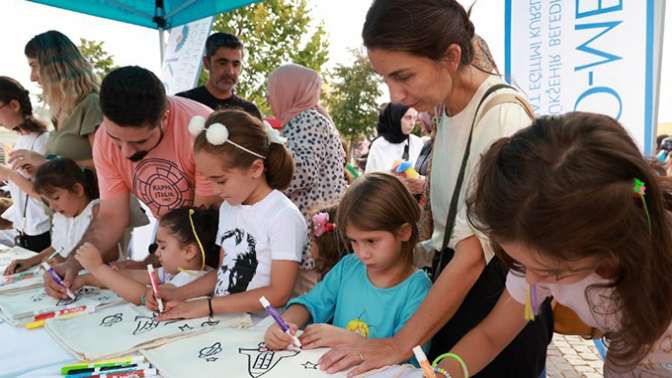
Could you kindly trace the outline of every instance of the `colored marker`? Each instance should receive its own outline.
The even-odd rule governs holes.
[[[73,370],[92,368],[121,365],[128,365],[141,363],[146,360],[144,356],[131,356],[121,357],[118,358],[79,362],[79,363],[68,364],[62,367],[61,371],[61,375],[66,375],[71,374],[72,369]]]
[[[153,292],[158,304],[158,309],[161,314],[164,310],[163,302],[159,295],[159,280],[156,272],[152,264],[147,264],[147,268]]]
[[[420,346],[413,347],[413,350],[415,357],[418,362],[424,373],[424,378],[436,378],[435,373],[430,364],[424,352]]]
[[[62,279],[50,265],[46,262],[42,262],[41,264],[42,266],[57,284],[66,289],[66,294],[73,300],[77,299],[70,289],[66,287]]]
[[[12,275],[4,276],[3,277],[3,281],[0,285],[1,286],[7,285],[27,279],[33,278],[37,276],[35,272],[23,272],[21,273],[17,273]]]
[[[47,319],[43,319],[34,321],[26,324],[25,327],[27,329],[35,329],[43,327],[48,319],[47,317]],[[54,317],[54,319],[64,319],[62,320],[73,318],[86,313],[88,313],[84,311],[80,311],[80,312],[69,313],[69,314]]]
[[[91,378],[136,378],[155,377],[158,375],[158,371],[154,367],[149,369],[135,370],[130,370],[125,372],[109,373],[99,375],[91,376]]]
[[[67,307],[57,311],[53,311],[40,313],[35,314],[34,319],[35,321],[40,320],[51,318],[68,314],[87,310],[87,306],[85,304],[80,306],[72,307]]]
[[[95,375],[104,374],[109,374],[114,373],[125,372],[133,370],[141,370],[151,368],[151,364],[137,364],[120,364],[103,367],[101,367],[82,369],[70,370],[70,373],[65,376],[71,378],[90,377]]]
[[[271,306],[270,302],[263,295],[259,300],[262,305],[266,311],[275,321],[284,333],[292,337],[294,345],[299,348],[303,347],[302,346],[299,340],[295,335],[291,335],[289,327],[277,310]]]

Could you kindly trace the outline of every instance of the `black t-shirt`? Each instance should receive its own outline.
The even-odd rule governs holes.
[[[205,86],[200,86],[191,90],[183,92],[177,93],[176,96],[184,97],[201,103],[215,110],[222,109],[241,109],[256,117],[261,120],[262,118],[261,114],[256,105],[237,96],[235,94],[231,97],[224,100],[216,98],[207,90]]]

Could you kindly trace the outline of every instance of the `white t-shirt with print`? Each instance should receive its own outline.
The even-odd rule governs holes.
[[[261,201],[253,205],[242,205],[232,206],[225,202],[220,207],[219,227],[216,242],[222,249],[224,253],[223,263],[218,270],[214,296],[220,296],[243,292],[261,287],[269,286],[271,282],[271,265],[273,260],[283,260],[301,262],[302,252],[307,236],[307,225],[298,208],[281,192],[274,190]]]
[[[504,82],[498,76],[490,76],[480,86],[466,107],[456,115],[449,116],[444,113],[439,120],[433,151],[430,195],[434,226],[431,245],[437,250],[441,249],[443,241],[446,221],[453,192],[456,184],[475,111],[482,97],[490,87]],[[480,158],[496,140],[510,135],[532,123],[522,106],[512,103],[504,103],[491,108],[474,127],[471,148],[458,203],[458,210],[454,230],[448,246],[454,249],[458,242],[475,234],[480,240],[484,251],[486,262],[489,262],[493,254],[486,237],[473,228],[466,218],[466,198],[475,186],[475,178]],[[513,89],[503,88],[491,94],[481,107],[481,109],[498,94],[516,93]]]
[[[185,270],[181,271],[174,275],[169,273],[165,271],[163,267],[158,268],[157,272],[160,284],[170,284],[175,287],[181,287],[186,285],[192,282],[201,277],[213,269],[208,266],[206,266],[204,270]]]
[[[409,149],[409,154],[408,161],[414,166],[417,159],[422,149],[424,142],[421,138],[411,133],[408,140],[401,143],[391,143],[384,138],[380,137],[373,141],[370,147],[365,170],[366,173],[373,172],[390,172],[395,161],[402,160],[404,149],[408,143]]]
[[[66,258],[79,243],[90,224],[93,218],[93,209],[99,202],[98,198],[89,202],[83,211],[75,217],[67,217],[60,213],[54,213],[52,221],[53,226],[52,239],[52,247],[61,257]]]
[[[2,218],[6,219],[12,222],[15,230],[20,231],[28,235],[34,236],[42,234],[50,230],[50,220],[44,204],[40,200],[30,197],[15,184],[10,181],[8,186],[13,203],[11,207],[2,214]],[[34,151],[40,154],[44,154],[46,149],[46,145],[49,135],[48,131],[40,134],[34,133],[20,136],[13,147],[14,150],[22,149]],[[26,208],[26,200],[29,201]],[[24,220],[24,208],[26,216]]]

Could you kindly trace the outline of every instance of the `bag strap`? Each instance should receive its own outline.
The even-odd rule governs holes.
[[[448,245],[453,233],[456,219],[459,199],[466,171],[466,166],[469,158],[474,127],[482,119],[485,114],[495,106],[504,103],[515,103],[519,104],[523,107],[530,118],[533,118],[533,112],[528,103],[517,94],[500,94],[487,103],[482,112],[479,112],[486,99],[493,93],[501,89],[507,88],[516,89],[506,84],[501,83],[492,86],[484,93],[476,109],[465,148],[460,169],[452,196],[447,217],[442,246],[439,258],[438,270],[442,269],[444,256],[443,252]],[[435,272],[436,277],[440,272]]]

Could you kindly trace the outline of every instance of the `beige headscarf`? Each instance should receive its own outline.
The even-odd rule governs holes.
[[[269,104],[273,113],[280,121],[283,126],[285,125],[300,113],[309,109],[314,109],[332,121],[326,110],[319,104],[321,89],[321,79],[318,73],[311,69],[295,64],[288,64],[279,67],[270,74],[267,85]]]

